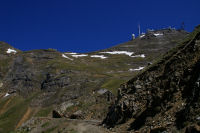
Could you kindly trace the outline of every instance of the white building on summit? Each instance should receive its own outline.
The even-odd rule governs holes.
[[[132,34],[132,40],[136,39],[135,38],[135,34]]]

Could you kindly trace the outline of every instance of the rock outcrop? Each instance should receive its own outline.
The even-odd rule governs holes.
[[[184,42],[173,49],[163,56],[160,60],[148,67],[148,68],[120,87],[118,93],[118,98],[116,101],[116,103],[109,107],[109,111],[106,118],[104,119],[103,124],[105,124],[109,127],[116,127],[125,125],[129,127],[125,129],[127,130],[143,132],[175,132],[179,131],[186,132],[199,131],[198,127],[200,123],[199,119],[200,109],[200,41],[200,25],[184,40]],[[131,125],[127,122],[132,119]],[[196,126],[191,126],[195,124]]]

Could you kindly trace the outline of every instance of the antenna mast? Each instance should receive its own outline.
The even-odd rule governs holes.
[[[141,33],[140,32],[140,23],[139,22],[138,27],[139,37]]]

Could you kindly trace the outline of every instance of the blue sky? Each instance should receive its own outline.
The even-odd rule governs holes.
[[[131,40],[131,34],[133,33],[137,34],[137,26],[139,22],[144,33],[147,28],[154,29],[164,28],[170,26],[179,28],[182,22],[184,22],[187,31],[192,31],[196,25],[200,24],[200,19],[199,15],[200,11],[200,0],[0,0],[0,40],[4,41],[21,50],[42,49],[53,48],[62,52],[66,51],[81,52],[89,52],[110,47],[117,44]]]

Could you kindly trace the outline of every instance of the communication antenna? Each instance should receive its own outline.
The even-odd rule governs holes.
[[[138,29],[139,37],[141,35],[140,30],[140,23],[138,23]]]
[[[185,30],[185,23],[183,22],[182,21],[180,29],[183,30]]]

